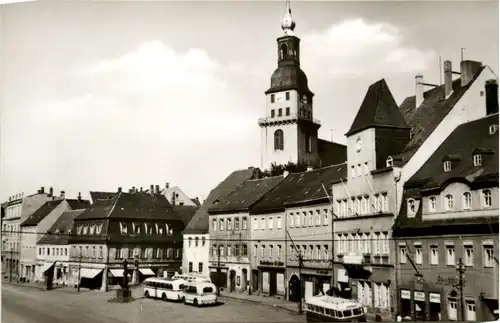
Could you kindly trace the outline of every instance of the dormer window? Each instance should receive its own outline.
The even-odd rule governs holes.
[[[465,192],[463,195],[463,208],[466,210],[471,209],[472,200],[470,192]]]
[[[84,226],[83,229],[83,233],[85,236],[88,232],[88,226]]]
[[[480,154],[476,154],[473,156],[473,160],[474,166],[481,166],[482,162],[482,155]]]
[[[393,158],[390,156],[389,156],[386,161],[386,167],[392,167],[393,165]]]
[[[444,171],[447,172],[451,171],[451,161],[445,161],[444,164]]]
[[[492,125],[490,125],[489,128],[489,133],[490,135],[494,135],[497,131],[498,129],[498,125],[494,124]]]
[[[490,190],[486,189],[487,190],[483,190],[483,207],[491,207],[492,205],[492,195]]]
[[[82,229],[83,227],[82,226],[78,226],[77,229],[77,235],[81,235],[82,233]]]
[[[126,235],[128,233],[127,226],[125,223],[120,222],[119,224],[120,226],[120,233]]]
[[[136,234],[140,234],[140,225],[135,223],[131,224],[133,225],[133,233]]]
[[[437,201],[435,196],[431,196],[430,198],[429,196],[429,212],[436,212]]]
[[[165,231],[168,235],[169,231],[169,225],[166,223],[165,222],[165,227],[166,231]]]
[[[414,199],[410,198],[407,202],[408,208],[408,215],[409,217],[413,217],[415,215],[416,211],[416,201]]]
[[[95,231],[95,225],[92,225],[90,228],[90,234],[93,235],[94,235]]]
[[[96,234],[99,234],[97,235],[101,234],[102,228],[102,223],[98,225],[96,229]]]

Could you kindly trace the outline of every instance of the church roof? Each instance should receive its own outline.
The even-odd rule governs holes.
[[[230,212],[245,211],[260,199],[265,194],[270,191],[284,179],[282,175],[273,177],[260,179],[251,179],[246,181],[238,187],[229,195],[220,199],[219,201],[213,204],[209,209],[209,213],[215,213]]]
[[[356,133],[368,128],[375,127],[388,127],[408,129],[409,127],[400,111],[396,102],[387,84],[383,78],[369,87],[367,92],[349,131],[345,134],[348,136]]]
[[[291,173],[274,189],[268,193],[257,203],[250,208],[250,213],[268,212],[281,210],[288,206],[299,205],[318,201],[328,200],[325,189],[331,194],[328,188],[334,183],[339,181],[341,178],[345,178],[347,174],[347,165],[345,164],[335,165],[299,173]]]
[[[267,94],[281,91],[292,90],[297,90],[299,93],[313,95],[313,94],[308,87],[308,81],[307,77],[305,73],[299,66],[295,65],[286,65],[282,66],[279,66],[273,73],[271,77],[271,84],[269,89],[265,93]]]
[[[232,173],[216,187],[212,190],[202,205],[197,211],[183,232],[185,234],[201,234],[208,233],[209,227],[209,218],[208,209],[216,199],[224,197],[231,193],[236,188],[249,179],[254,178],[258,168],[250,167],[247,169],[237,170]]]

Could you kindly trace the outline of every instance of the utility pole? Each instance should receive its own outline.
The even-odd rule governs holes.
[[[285,229],[286,234],[288,235],[295,250],[296,250],[298,259],[299,261],[299,296],[299,314],[301,314],[303,313],[302,306],[302,281],[301,270],[303,266],[303,260],[302,255],[297,247],[294,243],[294,242],[287,229]]]
[[[458,287],[460,291],[460,312],[461,316],[459,321],[465,321],[465,317],[464,298],[463,294],[464,286],[464,282],[463,275],[466,271],[462,258],[459,258],[459,261],[457,266],[458,278]]]
[[[220,296],[220,284],[221,276],[220,278],[221,273],[220,262],[220,247],[221,246],[217,245],[217,253],[218,257],[217,268],[217,296]]]
[[[9,270],[9,281],[11,284],[12,280],[12,270],[13,254],[13,249],[11,245],[10,249],[10,253]]]
[[[81,250],[80,248],[79,257],[78,268],[77,285],[77,292],[80,292],[80,284],[81,276],[80,278],[81,266],[81,260],[82,256],[81,254]]]

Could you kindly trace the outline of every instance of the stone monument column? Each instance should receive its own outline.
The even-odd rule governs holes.
[[[134,262],[134,267],[132,277],[132,284],[138,284],[139,282],[139,271],[138,267],[139,267],[137,256]]]
[[[108,290],[108,266],[106,265],[103,270],[102,277],[101,291],[107,292]]]

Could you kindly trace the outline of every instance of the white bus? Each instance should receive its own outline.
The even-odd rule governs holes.
[[[160,298],[164,301],[171,300],[177,301],[181,301],[183,292],[184,286],[187,282],[184,280],[179,279],[177,280],[170,280],[151,277],[153,278],[148,278],[143,282],[144,290],[144,296],[147,298]]]
[[[211,281],[209,278],[197,275],[189,274],[177,274],[172,277],[173,280],[180,279],[190,282],[204,282],[211,283]]]
[[[192,304],[196,306],[209,305],[209,304],[214,305],[217,303],[216,287],[214,284],[206,282],[192,282],[188,283],[184,286],[183,297],[182,297],[184,304]]]
[[[363,305],[353,300],[333,296],[323,295],[319,295],[307,298],[305,301],[306,305],[306,316],[307,322],[366,322],[366,314]]]

